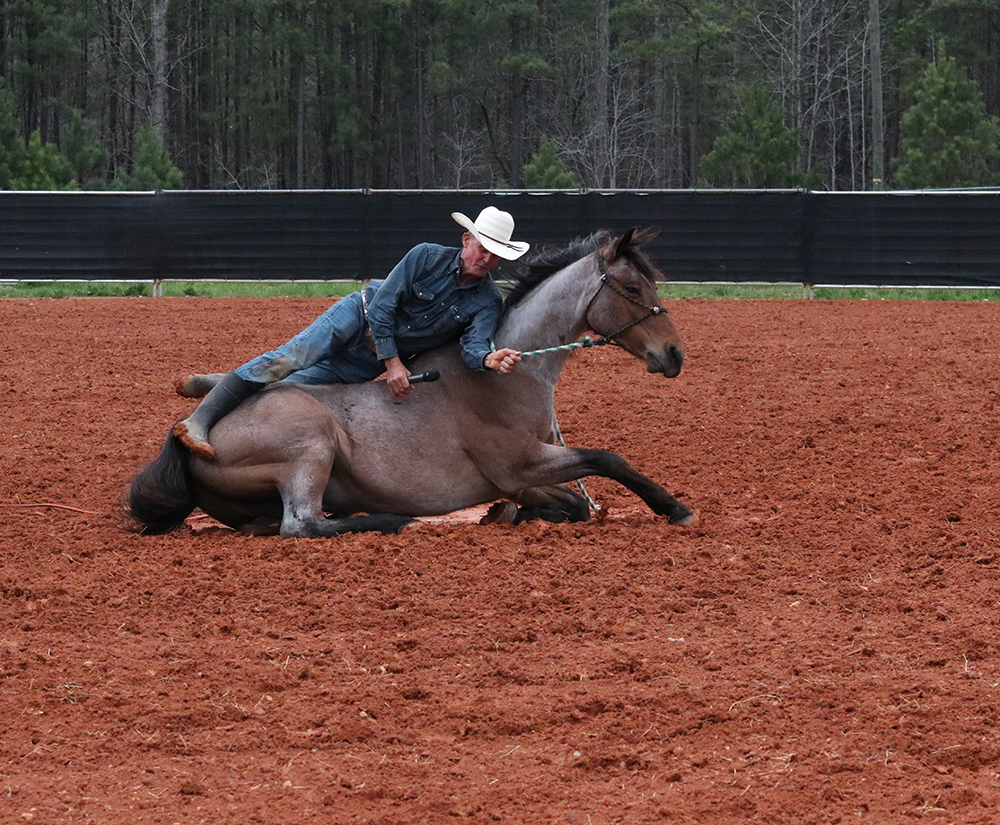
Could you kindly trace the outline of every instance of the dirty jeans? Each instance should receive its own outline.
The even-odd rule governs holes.
[[[366,339],[367,324],[360,291],[336,302],[304,330],[276,349],[258,356],[234,371],[246,381],[269,383],[283,379],[287,382],[309,384],[360,383],[374,379],[385,371],[384,364],[379,360]]]

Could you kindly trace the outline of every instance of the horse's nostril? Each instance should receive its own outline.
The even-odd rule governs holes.
[[[680,373],[684,358],[683,348],[679,346],[670,346],[660,351],[646,351],[647,372],[654,373],[661,373],[666,377],[675,377]]]

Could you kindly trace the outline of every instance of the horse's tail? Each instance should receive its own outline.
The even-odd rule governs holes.
[[[142,534],[160,534],[168,532],[180,526],[196,506],[196,498],[190,484],[185,462],[185,457],[177,439],[170,433],[167,437],[159,455],[133,478],[130,491],[128,509],[131,516],[140,525]]]

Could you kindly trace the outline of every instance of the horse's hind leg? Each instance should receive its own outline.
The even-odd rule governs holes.
[[[298,462],[288,480],[279,487],[283,505],[283,514],[279,532],[282,537],[302,537],[307,538],[330,537],[353,532],[379,532],[385,534],[399,533],[416,521],[409,517],[385,514],[337,518],[327,518],[322,509],[323,495],[333,463],[332,450],[325,456],[316,455],[323,450],[311,451],[312,458]]]
[[[402,533],[408,526],[419,523],[415,519],[391,514],[374,514],[372,515],[337,518],[328,518],[322,515],[300,521],[292,531],[287,530],[284,520],[280,532],[281,537],[301,537],[310,538],[333,537],[349,533],[376,532],[388,535]]]
[[[587,521],[590,517],[590,509],[586,500],[565,484],[531,488],[511,497],[510,499],[520,506],[513,523],[518,524],[530,520],[539,519],[555,523]]]

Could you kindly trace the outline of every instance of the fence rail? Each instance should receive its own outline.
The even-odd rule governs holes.
[[[423,240],[457,245],[461,230],[449,216],[456,210],[473,217],[491,202],[515,214],[518,236],[537,246],[561,244],[599,229],[623,230],[631,226],[652,226],[661,232],[648,250],[670,281],[706,283],[801,283],[807,289],[825,285],[1000,287],[1000,192],[819,193],[796,190],[744,191],[672,190],[643,192],[582,192],[192,191],[149,193],[0,193],[0,281],[316,281],[365,280],[384,276],[408,248]]]

